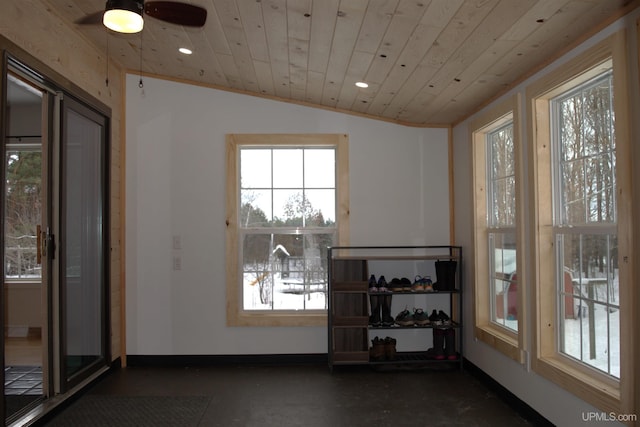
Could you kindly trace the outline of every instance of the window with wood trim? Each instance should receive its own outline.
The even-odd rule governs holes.
[[[532,120],[530,165],[534,176],[530,205],[534,207],[534,225],[531,230],[533,246],[531,264],[537,267],[531,272],[534,279],[535,349],[532,365],[537,372],[605,411],[620,412],[629,396],[622,394],[620,378],[633,369],[630,360],[626,361],[620,356],[633,347],[632,338],[621,340],[625,328],[630,328],[629,299],[629,269],[620,259],[630,256],[631,246],[625,234],[630,235],[631,213],[620,201],[630,196],[630,181],[626,70],[623,33],[619,33],[606,39],[532,85],[526,92]]]
[[[524,306],[522,301],[524,276],[521,261],[523,239],[518,237],[522,222],[519,218],[521,171],[520,163],[519,112],[518,97],[514,96],[490,109],[471,123],[473,152],[474,205],[477,211],[474,219],[475,273],[475,336],[517,361],[523,362],[523,347],[521,334]]]
[[[338,244],[346,226],[348,200],[346,190],[347,164],[346,135],[228,135],[227,143],[229,179],[227,203],[227,257],[228,323],[234,325],[284,326],[317,324],[326,318],[327,298],[327,247]]]

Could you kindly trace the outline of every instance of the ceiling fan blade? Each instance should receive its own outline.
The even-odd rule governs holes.
[[[100,11],[85,16],[75,21],[76,24],[81,25],[92,25],[101,24],[103,19],[104,11]]]
[[[179,25],[197,27],[201,27],[205,25],[207,14],[206,9],[196,6],[190,4],[170,1],[147,1],[144,6],[145,13],[151,17],[167,22]]]

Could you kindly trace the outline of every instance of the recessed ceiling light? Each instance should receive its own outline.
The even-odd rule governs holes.
[[[184,53],[182,54],[191,55],[193,51],[187,48],[181,47],[180,49],[179,47],[179,52]]]
[[[354,84],[358,87],[363,88],[367,88],[369,85],[365,82],[357,82]]]

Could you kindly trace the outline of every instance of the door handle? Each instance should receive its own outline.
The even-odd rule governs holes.
[[[37,225],[36,235],[37,241],[37,261],[36,259],[37,264],[42,264],[42,253],[44,249],[43,246],[42,232],[41,225]]]
[[[47,257],[48,254],[51,254],[51,259],[54,259],[54,257],[56,246],[55,241],[55,237],[49,230],[43,231],[40,225],[37,225],[37,264],[42,264],[42,257]]]

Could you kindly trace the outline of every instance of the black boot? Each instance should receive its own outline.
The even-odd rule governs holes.
[[[458,358],[455,348],[455,331],[452,327],[443,331],[445,334],[445,346],[444,351],[445,355],[448,360],[454,360]]]
[[[436,360],[443,360],[445,357],[444,352],[445,330],[437,328],[433,328],[433,335],[434,349],[433,353]]]
[[[395,323],[394,319],[391,314],[392,295],[379,296],[382,300],[382,326],[391,326]]]
[[[439,291],[451,291],[455,289],[455,278],[457,266],[457,261],[435,261],[436,275],[437,281],[433,285],[434,290]]]
[[[371,314],[369,318],[369,324],[372,326],[380,326],[382,322],[381,321],[381,304],[383,296],[375,295],[370,295],[370,302]]]

